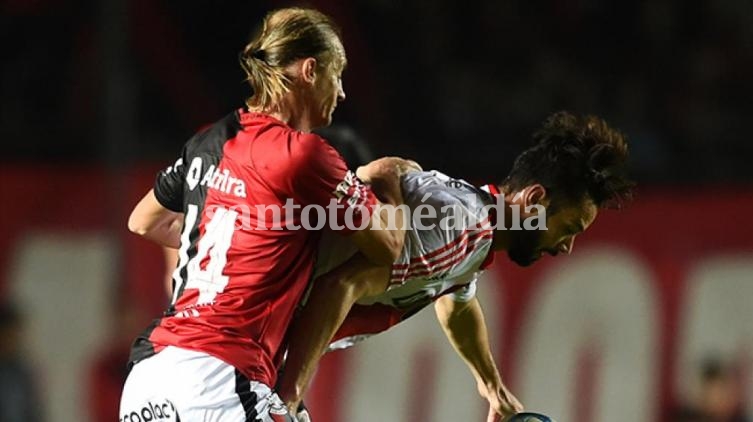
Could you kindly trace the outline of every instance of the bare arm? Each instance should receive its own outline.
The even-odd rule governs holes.
[[[183,223],[183,214],[174,212],[164,207],[157,201],[153,190],[150,190],[135,207],[130,216],[128,222],[128,227],[130,231],[163,246],[176,249],[180,247],[180,234]]]
[[[520,403],[505,387],[494,361],[489,343],[488,334],[482,310],[476,297],[467,302],[456,302],[449,295],[445,295],[435,302],[435,309],[438,320],[451,344],[470,369],[476,381],[479,392],[490,404],[490,409],[488,421],[494,421],[502,417],[522,411],[523,407]]]
[[[352,306],[359,298],[378,294],[384,291],[388,284],[391,267],[372,264],[362,254],[357,254],[341,266],[316,280],[306,305],[297,317],[288,334],[289,341],[287,357],[284,370],[278,384],[278,393],[294,414],[303,397],[320,358],[324,353],[331,340],[346,317]]]
[[[360,252],[372,262],[381,265],[390,265],[399,257],[403,246],[405,233],[404,224],[406,213],[403,207],[394,207],[387,204],[379,203],[372,213],[370,223],[366,228],[354,232],[350,237],[358,248]]]
[[[420,166],[413,161],[395,157],[385,157],[358,168],[357,173],[358,178],[367,183],[371,184],[373,190],[381,202],[372,214],[369,228],[353,233],[352,239],[362,253],[374,263],[386,265],[392,264],[399,256],[402,250],[405,232],[405,220],[408,216],[404,207],[400,182],[402,175],[410,171],[421,171]]]
[[[288,332],[289,344],[285,368],[278,384],[278,393],[294,414],[308,386],[320,358],[338,329],[347,316],[353,304],[360,298],[377,294],[386,290],[390,275],[391,265],[399,256],[402,250],[405,231],[403,222],[407,215],[403,202],[400,182],[402,175],[410,171],[417,171],[421,168],[414,162],[394,157],[385,157],[358,168],[357,177],[370,185],[381,202],[371,217],[370,227],[356,232],[350,236],[361,252],[339,267],[315,281],[307,303]]]
[[[382,202],[396,206],[402,203],[402,194],[400,184],[400,179],[404,174],[415,171],[422,171],[421,166],[414,161],[396,157],[383,157],[358,168],[356,172],[357,177],[363,181],[372,185],[373,190]]]

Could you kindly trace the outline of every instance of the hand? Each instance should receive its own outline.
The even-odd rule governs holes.
[[[395,205],[402,203],[402,194],[400,184],[400,179],[404,174],[415,171],[421,171],[422,169],[415,161],[407,160],[397,157],[385,157],[373,161],[357,169],[356,176],[364,182],[371,184],[375,194],[383,202]]]
[[[410,172],[423,170],[419,164],[413,160],[409,160],[398,157],[382,157],[356,169],[356,177],[369,184],[374,178],[378,178],[386,174],[389,175],[401,176]]]
[[[416,161],[408,159],[402,159],[398,158],[399,162],[397,162],[397,171],[401,176],[407,173],[414,172],[419,172],[424,170]]]
[[[288,410],[289,415],[296,415],[297,411],[298,411],[302,401],[300,396],[294,387],[285,388],[281,385],[276,386],[276,392]]]
[[[490,406],[487,418],[487,422],[501,422],[506,417],[523,411],[523,406],[517,398],[511,394],[504,385],[502,385],[494,390],[487,391],[487,399]]]
[[[487,417],[486,422],[503,422],[503,416],[498,413],[497,412],[494,408],[494,407],[490,405],[489,408]]]
[[[290,415],[296,415],[300,412],[298,412],[301,407],[301,402],[300,400],[296,400],[290,401],[286,399],[283,399],[286,406]],[[302,409],[305,410],[305,408]]]

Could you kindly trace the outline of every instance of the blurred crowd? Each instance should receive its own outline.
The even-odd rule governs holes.
[[[750,417],[746,415],[743,409],[743,385],[741,377],[743,371],[732,363],[716,358],[710,358],[699,365],[698,380],[699,387],[696,397],[691,397],[684,403],[680,404],[670,418],[671,422],[751,422]],[[692,382],[697,380],[687,380]]]
[[[426,165],[471,179],[489,179],[505,174],[512,158],[547,114],[562,109],[601,115],[631,136],[634,174],[640,182],[658,184],[713,184],[750,182],[753,178],[746,165],[753,149],[746,130],[753,107],[753,85],[746,81],[753,72],[753,3],[737,0],[648,0],[615,3],[590,0],[508,2],[488,1],[478,2],[361,0],[353,2],[304,1],[333,15],[343,28],[351,65],[344,75],[347,98],[334,119],[353,127],[369,142],[376,153],[408,155]],[[5,145],[4,161],[67,160],[77,162],[106,161],[116,152],[117,161],[170,161],[184,140],[198,127],[241,105],[247,91],[236,58],[254,23],[268,9],[282,5],[275,2],[179,2],[122,1],[8,0],[0,3],[4,58],[0,78],[0,133]],[[44,133],[30,132],[43,121]]]
[[[16,306],[8,302],[0,301],[0,422],[38,422],[42,421],[43,408],[38,389],[37,377],[30,362],[24,357],[24,321],[23,316]]]

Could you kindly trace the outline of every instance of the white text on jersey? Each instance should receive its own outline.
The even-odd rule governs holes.
[[[231,194],[242,198],[246,198],[246,189],[245,182],[241,179],[232,176],[230,170],[210,165],[202,176],[202,161],[201,157],[195,157],[192,161],[189,169],[186,175],[186,180],[190,189],[193,190],[199,185],[222,191],[227,194]]]

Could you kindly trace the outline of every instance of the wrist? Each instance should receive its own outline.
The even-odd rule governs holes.
[[[478,380],[478,386],[479,392],[484,398],[496,397],[503,388],[503,384],[500,378],[494,378],[487,380]]]
[[[279,383],[275,391],[282,401],[287,404],[292,403],[296,403],[300,401],[300,389],[295,382],[284,382],[284,379],[283,382]]]
[[[295,410],[301,401],[301,399],[298,394],[293,393],[285,394],[281,391],[277,391],[278,395],[285,405],[287,407],[292,410]]]

